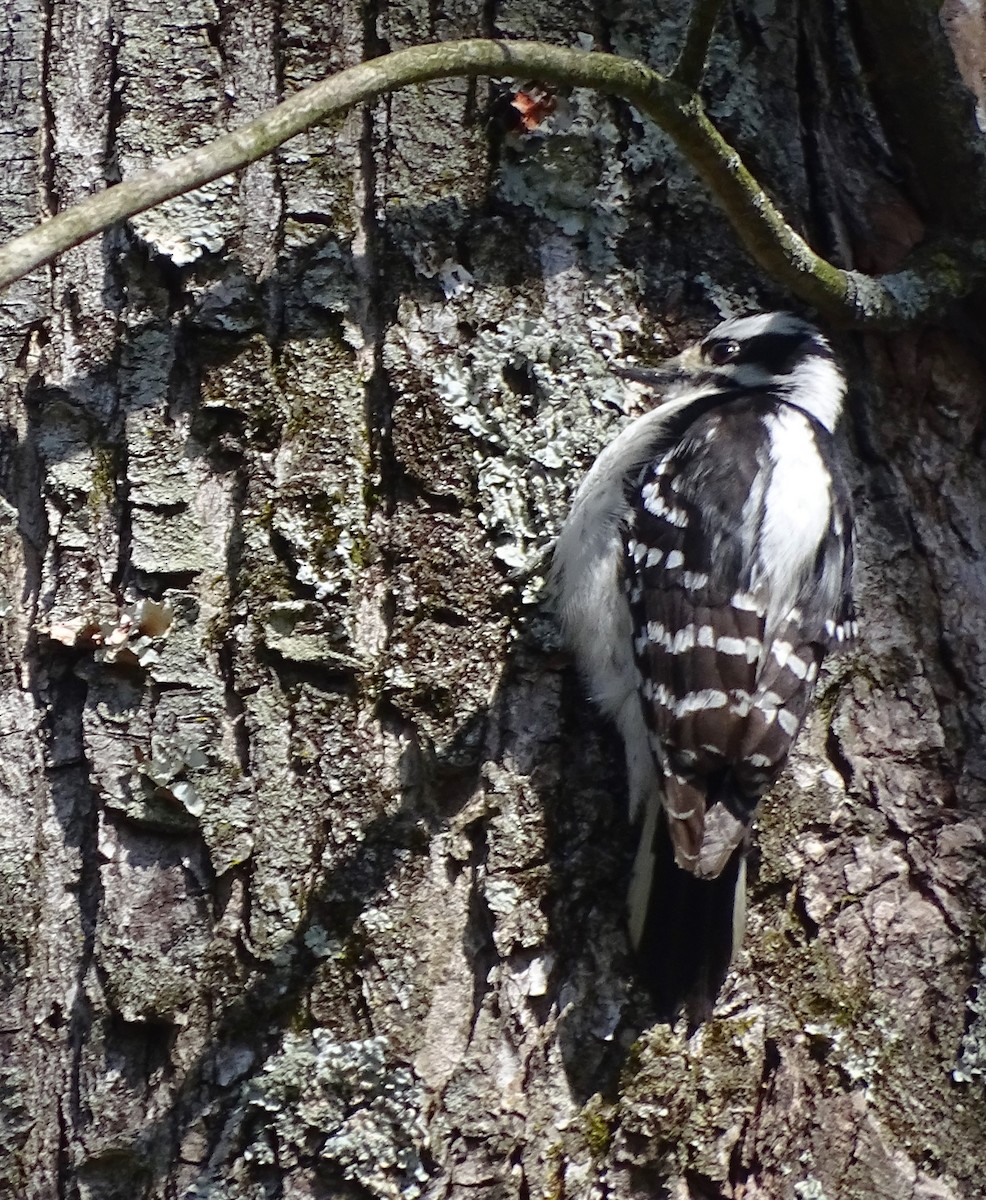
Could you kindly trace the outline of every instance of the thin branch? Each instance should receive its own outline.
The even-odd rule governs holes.
[[[503,42],[475,39],[413,47],[352,67],[304,89],[234,132],[85,200],[0,247],[0,288],[116,223],[259,160],[288,139],[336,114],[404,86],[450,77],[505,76],[594,89],[624,99],[670,134],[724,211],[750,255],[771,277],[833,321],[888,327],[907,324],[965,293],[984,272],[986,246],[964,247],[962,260],[949,249],[928,251],[909,268],[878,279],[838,269],[816,254],[792,228],[705,114],[697,94],[634,60],[533,42]]]
[[[792,228],[742,162],[737,152],[710,122],[696,93],[679,94],[678,102],[642,106],[641,110],[669,133],[724,212],[749,254],[770,277],[834,322],[871,327],[894,328],[909,325],[922,316],[930,316],[980,283],[986,273],[986,242],[965,244],[957,254],[955,246],[933,245],[921,248],[899,271],[878,277],[836,267],[817,254]]]
[[[723,0],[693,0],[684,42],[678,59],[670,75],[673,81],[693,90],[697,89],[703,76],[708,50]]]

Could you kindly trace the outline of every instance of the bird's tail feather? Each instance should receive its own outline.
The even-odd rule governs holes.
[[[717,878],[699,878],[677,866],[666,817],[657,799],[647,805],[628,900],[630,935],[637,956],[639,978],[652,995],[660,1019],[672,1023],[683,1008],[693,1029],[709,1018],[743,934],[745,907],[746,842],[738,845]]]

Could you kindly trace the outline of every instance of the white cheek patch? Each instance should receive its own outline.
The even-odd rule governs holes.
[[[830,432],[834,430],[841,411],[846,390],[846,382],[832,359],[817,355],[810,355],[799,362],[794,370],[787,394],[789,401],[814,417]]]

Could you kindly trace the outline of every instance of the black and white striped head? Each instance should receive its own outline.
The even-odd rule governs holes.
[[[779,312],[727,319],[714,328],[704,339],[651,372],[622,371],[627,377],[663,385],[665,401],[679,401],[719,391],[727,401],[729,394],[767,389],[807,412],[829,430],[835,429],[847,386],[827,340],[813,325],[791,314]]]

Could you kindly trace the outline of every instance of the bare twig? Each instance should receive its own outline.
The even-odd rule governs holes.
[[[721,8],[722,0],[693,0],[684,43],[670,77],[674,81],[693,90],[697,89],[703,75],[708,49]]]
[[[773,278],[833,321],[885,326],[907,324],[968,290],[984,269],[986,247],[965,247],[962,259],[947,249],[927,253],[913,267],[879,279],[841,270],[816,254],[790,226],[706,115],[696,93],[633,60],[533,42],[503,42],[475,39],[413,47],[352,67],[304,89],[234,132],[85,200],[0,247],[0,288],[116,223],[256,161],[292,137],[331,116],[401,87],[447,77],[506,76],[595,89],[624,99],[666,130],[709,188],[752,257]]]

